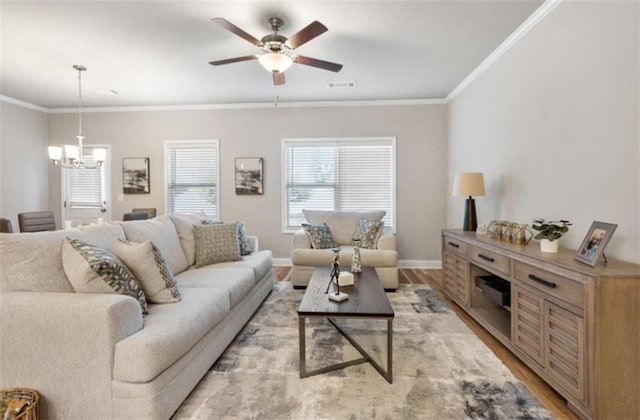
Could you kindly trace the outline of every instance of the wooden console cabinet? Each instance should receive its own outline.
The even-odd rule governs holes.
[[[563,396],[567,399],[569,407],[581,417],[592,419],[640,419],[640,265],[610,259],[606,265],[603,260],[593,267],[574,261],[575,251],[561,248],[557,254],[542,253],[536,245],[522,246],[494,240],[487,235],[444,229],[442,235],[443,291]],[[495,278],[510,290],[510,304],[504,304],[488,294],[485,279]]]

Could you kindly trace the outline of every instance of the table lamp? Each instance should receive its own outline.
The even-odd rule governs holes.
[[[453,195],[456,196],[466,196],[465,209],[463,227],[463,231],[475,231],[477,228],[477,219],[476,215],[475,202],[472,196],[484,196],[485,194],[483,175],[482,173],[457,173],[454,178]]]

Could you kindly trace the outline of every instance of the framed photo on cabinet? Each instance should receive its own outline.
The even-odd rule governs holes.
[[[591,266],[595,266],[599,256],[603,253],[606,246],[611,238],[617,227],[617,224],[594,221],[578,250],[575,259]]]

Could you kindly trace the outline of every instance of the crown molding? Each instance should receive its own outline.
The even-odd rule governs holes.
[[[20,100],[6,96],[2,95],[0,95],[0,102],[4,102],[16,105],[21,107],[38,111],[46,113],[49,113],[49,109]]]
[[[449,93],[445,99],[448,104],[453,99],[474,81],[478,78],[514,46],[527,34],[553,11],[557,7],[565,0],[547,0],[526,20],[508,37],[457,86]]]

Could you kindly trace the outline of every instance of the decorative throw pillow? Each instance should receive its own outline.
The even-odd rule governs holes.
[[[251,254],[253,251],[251,244],[247,239],[246,228],[244,222],[235,222],[238,226],[238,239],[240,250],[241,256],[245,256]],[[223,222],[217,221],[205,220],[201,223],[206,224],[223,224]]]
[[[238,223],[213,223],[213,224],[194,225],[196,256],[195,267],[200,267],[221,262],[236,261],[241,259],[238,237]]]
[[[76,292],[85,293],[112,293],[130,296],[138,300],[143,314],[147,314],[147,304],[145,294],[134,276],[124,264],[114,255],[103,249],[76,239],[66,238],[62,248],[62,260],[65,273]]]
[[[312,225],[303,223],[302,226],[304,230],[309,237],[313,248],[316,249],[323,249],[334,248],[340,245],[336,242],[333,238],[330,230],[326,223],[319,225]]]
[[[149,240],[139,243],[128,241],[118,240],[115,244],[115,254],[130,270],[134,275],[140,284],[146,296],[148,302],[157,303],[173,303],[181,300],[181,296],[173,275],[165,259],[158,248]]]
[[[366,219],[359,219],[358,226],[354,235],[354,239],[359,239],[361,248],[373,249],[377,249],[377,242],[381,235],[383,230],[384,225],[384,221],[374,221]]]

